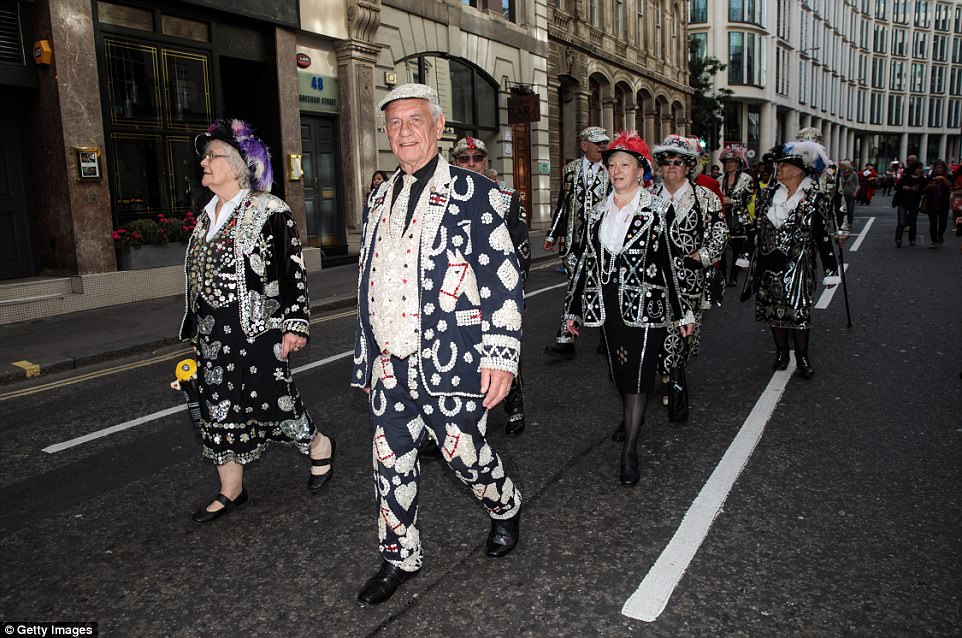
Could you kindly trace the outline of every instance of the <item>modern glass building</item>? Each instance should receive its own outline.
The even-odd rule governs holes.
[[[690,0],[689,34],[698,40],[704,54],[716,57],[729,66],[716,77],[716,86],[734,91],[727,104],[721,143],[745,145],[752,157],[779,141],[793,138],[797,129],[811,125],[822,129],[829,153],[834,159],[850,158],[861,164],[869,162],[881,165],[915,154],[926,163],[938,158],[958,162],[962,152],[962,0]]]

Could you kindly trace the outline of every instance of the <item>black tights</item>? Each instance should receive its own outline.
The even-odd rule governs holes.
[[[623,410],[626,433],[625,441],[622,453],[622,463],[628,462],[637,463],[636,449],[638,440],[643,422],[648,396],[646,392],[638,394],[623,394]]]
[[[772,332],[777,350],[780,352],[787,352],[789,349],[789,332],[792,336],[796,357],[807,355],[808,346],[810,333],[810,329],[794,329],[771,327]]]

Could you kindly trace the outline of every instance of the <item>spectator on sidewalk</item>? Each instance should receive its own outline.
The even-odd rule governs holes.
[[[363,208],[362,220],[366,220],[369,209],[369,202],[373,194],[377,192],[381,184],[385,182],[390,178],[387,172],[382,170],[378,170],[373,173],[371,180],[369,191],[366,193]]]
[[[309,332],[309,308],[306,275],[298,232],[287,204],[271,194],[272,171],[268,149],[243,120],[217,120],[194,140],[203,173],[202,184],[214,193],[189,240],[186,256],[186,307],[179,337],[191,340],[197,354],[201,413],[200,433],[203,456],[216,464],[221,489],[211,503],[195,512],[192,519],[199,524],[210,523],[249,500],[243,484],[244,465],[259,458],[269,442],[287,443],[312,459],[307,488],[317,491],[331,479],[335,442],[318,431],[303,404],[291,375],[288,356],[306,346]]]

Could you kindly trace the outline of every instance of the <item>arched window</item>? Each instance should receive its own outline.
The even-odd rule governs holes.
[[[467,136],[477,137],[488,143],[495,141],[499,127],[498,86],[485,72],[465,60],[440,53],[424,53],[399,61],[396,66],[399,82],[416,82],[430,85],[437,91],[446,120],[446,127],[452,130],[457,139]]]

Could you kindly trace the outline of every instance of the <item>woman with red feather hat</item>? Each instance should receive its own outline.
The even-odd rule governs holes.
[[[626,434],[621,456],[621,484],[635,486],[641,477],[636,449],[648,396],[654,389],[657,381],[659,354],[667,332],[677,330],[686,338],[693,329],[694,315],[682,295],[667,231],[670,203],[651,195],[643,186],[652,173],[652,161],[648,145],[632,130],[618,135],[603,154],[613,191],[592,210],[585,226],[582,244],[584,248],[568,288],[565,304],[565,316],[568,329],[577,336],[580,326],[601,327],[606,341],[610,375],[622,398]]]

